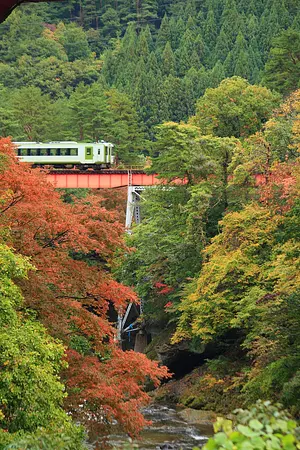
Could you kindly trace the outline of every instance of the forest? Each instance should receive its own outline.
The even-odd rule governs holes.
[[[103,433],[114,421],[131,436],[137,436],[146,423],[140,409],[150,401],[145,385],[156,387],[163,381],[157,396],[192,408],[226,414],[237,408],[249,408],[238,413],[239,427],[235,432],[228,420],[216,422],[217,438],[209,440],[206,449],[298,449],[299,437],[293,417],[300,415],[299,187],[300,119],[300,11],[298,0],[68,0],[61,3],[23,4],[0,25],[0,373],[0,449],[86,449],[84,423],[92,415],[103,427]],[[47,183],[45,172],[20,163],[16,158],[12,141],[97,141],[102,139],[114,143],[119,168],[148,166],[145,171],[157,174],[165,185],[143,191],[141,224],[134,226],[131,235],[124,235],[124,191],[59,191]],[[115,326],[108,318],[113,307],[117,312],[142,299],[144,306],[143,320],[153,339],[145,353],[123,352],[117,344]],[[175,349],[182,346],[202,363],[184,376],[186,380],[175,395],[166,383],[173,368],[158,363],[163,344]],[[279,403],[289,412],[278,412],[273,403]]]

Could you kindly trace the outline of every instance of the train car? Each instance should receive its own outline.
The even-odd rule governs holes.
[[[114,145],[103,141],[95,143],[80,143],[73,141],[58,141],[56,142],[48,142],[44,143],[38,142],[14,142],[16,149],[16,154],[21,161],[31,163],[36,166],[50,165],[56,168],[69,168],[78,167],[82,169],[93,168],[108,168],[112,166],[114,162],[113,149]]]

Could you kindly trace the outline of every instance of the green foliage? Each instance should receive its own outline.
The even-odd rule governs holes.
[[[76,26],[76,24],[71,24],[66,26],[61,23],[58,28],[56,33],[59,39],[59,41],[63,46],[67,55],[69,61],[74,61],[80,59],[88,59],[90,56],[90,51],[88,42],[87,37],[85,33],[81,27]]]
[[[152,173],[158,173],[160,177],[169,181],[186,178],[189,183],[193,184],[197,178],[205,177],[213,171],[214,167],[210,160],[204,153],[201,146],[199,129],[190,125],[173,123],[172,122],[163,124],[157,128],[156,140],[153,151],[155,157],[153,159],[151,169]]]
[[[19,433],[9,434],[0,430],[0,446],[1,450],[54,450],[84,450],[88,448],[82,443],[85,436],[83,428],[66,423],[64,426],[59,427],[55,424],[51,425],[51,429],[40,428],[32,434],[21,432]]]
[[[23,310],[23,298],[20,290],[15,283],[16,279],[27,277],[27,272],[34,269],[27,259],[12,252],[6,245],[0,244],[0,301],[1,307],[0,322],[1,326],[0,335],[0,363],[1,367],[0,384],[0,448],[54,448],[66,448],[73,449],[82,448],[82,430],[73,425],[61,407],[65,396],[64,387],[59,378],[59,373],[65,364],[62,360],[64,353],[64,348],[61,343],[50,337],[44,327]]]
[[[10,89],[32,86],[37,87],[52,98],[67,98],[81,82],[88,85],[100,81],[106,83],[108,88],[115,88],[129,96],[138,114],[138,123],[142,122],[149,137],[153,139],[153,127],[166,120],[185,121],[195,113],[196,102],[207,88],[215,88],[225,77],[242,76],[252,83],[260,83],[273,38],[290,26],[275,42],[264,76],[269,86],[285,93],[297,86],[297,17],[293,3],[287,0],[280,2],[272,0],[266,5],[250,6],[245,2],[232,0],[203,3],[171,1],[169,5],[157,0],[144,0],[136,3],[131,0],[96,2],[92,0],[71,0],[65,5],[57,4],[52,2],[46,5],[27,5],[17,9],[1,27],[0,50],[0,78],[4,85]],[[260,116],[257,123],[252,123],[242,134],[247,135],[259,127]],[[238,135],[239,131],[234,128],[225,133],[219,130],[216,135]],[[58,119],[59,124],[64,122],[64,113]],[[128,151],[122,150],[124,158],[128,158]],[[269,104],[270,111],[274,104]],[[10,127],[10,134],[15,129]],[[193,76],[191,81],[190,70]]]
[[[222,137],[227,136],[244,137],[252,134],[261,129],[262,125],[271,115],[274,108],[278,106],[280,97],[265,88],[257,86],[252,86],[244,79],[237,77],[224,80],[217,89],[208,89],[205,94],[197,103],[196,115],[192,120],[193,124],[199,126],[203,134],[212,134]]]
[[[287,94],[300,87],[299,83],[300,75],[300,32],[297,30],[289,29],[284,31],[274,40],[273,45],[270,51],[270,55],[265,67],[264,81],[267,86],[280,92]]]
[[[73,335],[70,340],[70,348],[74,349],[74,350],[83,355],[87,355],[91,353],[91,345],[87,338],[86,338],[83,336],[77,335]]]
[[[296,450],[300,446],[299,435],[299,430],[295,421],[291,419],[287,412],[281,409],[280,405],[273,405],[268,401],[263,402],[259,401],[249,410],[236,410],[234,424],[231,420],[219,418],[214,427],[216,433],[213,438],[210,438],[203,448],[206,450],[211,450],[220,448],[233,449],[277,449]]]

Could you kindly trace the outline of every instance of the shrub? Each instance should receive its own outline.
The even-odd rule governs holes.
[[[238,409],[234,413],[236,416],[235,424],[230,420],[219,418],[214,427],[216,434],[207,443],[202,450],[228,449],[229,450],[276,449],[295,450],[300,448],[299,431],[296,421],[291,419],[287,412],[281,409],[281,405],[273,405],[268,401],[263,402],[260,400],[249,410]]]

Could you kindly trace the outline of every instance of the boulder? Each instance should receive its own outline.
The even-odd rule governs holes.
[[[216,413],[212,411],[206,410],[197,410],[189,408],[187,408],[183,410],[178,412],[178,415],[184,420],[190,424],[205,425],[211,425],[212,427],[212,423],[216,420]]]

